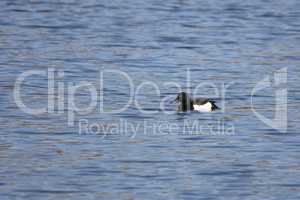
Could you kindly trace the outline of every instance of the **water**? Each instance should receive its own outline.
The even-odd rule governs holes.
[[[253,1],[166,1],[76,1],[70,0],[50,1],[16,1],[2,0],[0,4],[0,123],[0,199],[195,199],[299,199],[300,182],[299,129],[300,33],[300,4],[297,0]],[[46,73],[48,68],[63,71],[65,76],[55,79],[55,86],[64,82],[66,91],[69,84],[86,81],[98,87],[100,72],[110,69],[122,71],[132,78],[135,88],[145,81],[155,82],[160,90],[160,97],[155,93],[155,89],[149,85],[144,86],[136,96],[143,109],[157,113],[146,114],[139,111],[133,102],[124,112],[112,114],[94,110],[87,114],[75,114],[74,126],[68,126],[68,96],[64,93],[64,114],[50,113],[36,116],[24,113],[15,103],[13,93],[15,81],[26,70],[38,70]],[[288,90],[288,121],[286,133],[281,133],[262,122],[251,110],[251,92],[258,82],[284,68],[289,72],[286,86]],[[185,90],[194,90],[199,84],[206,83],[212,84],[221,92],[223,84],[228,86],[223,106],[221,96],[216,96],[217,104],[225,109],[212,113],[167,114],[158,108],[162,98],[176,95],[178,89],[166,82],[176,82]],[[123,77],[113,74],[104,76],[104,105],[106,112],[121,108],[129,98],[128,81]],[[36,75],[28,78],[22,88],[22,98],[27,106],[37,108],[45,107],[47,101],[47,76]],[[274,90],[270,87],[254,95],[254,108],[262,115],[272,119],[275,109]],[[223,125],[227,129],[235,129],[231,134],[213,134],[207,129],[198,134],[183,134],[182,130],[195,121],[205,127]],[[101,125],[98,134],[79,133],[79,124],[82,119]],[[126,123],[148,129],[123,129],[112,134],[103,135],[104,130],[113,130],[112,124],[121,125]],[[86,90],[76,94],[76,105],[85,106],[89,101]],[[174,124],[178,129],[159,131],[153,127],[159,124]],[[203,85],[196,94],[212,96],[209,85]],[[166,100],[167,111],[173,111],[175,106]],[[190,85],[185,84],[190,73]]]

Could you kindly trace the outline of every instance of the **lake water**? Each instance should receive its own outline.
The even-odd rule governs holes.
[[[248,199],[300,199],[300,88],[300,2],[296,0],[253,1],[179,0],[175,1],[91,0],[20,1],[2,0],[0,4],[0,200],[25,199]],[[222,109],[211,113],[175,113],[176,105],[170,101],[179,91],[173,82],[177,84],[185,91],[195,92],[196,96],[211,96]],[[97,93],[96,108],[87,113],[77,113],[70,108],[69,88],[84,81],[93,85]],[[16,80],[25,72],[41,73],[26,77],[20,90],[22,101],[31,108],[45,108],[48,98],[54,102],[53,112],[35,115],[24,112],[16,103],[14,94]],[[82,109],[90,103],[90,93],[83,89],[77,91],[75,96],[76,105]],[[132,81],[135,100],[121,112],[111,113],[124,106],[130,98],[129,82],[124,75]],[[48,95],[48,77],[53,69],[55,74],[54,95]],[[285,126],[285,105],[283,100],[287,100],[287,123]],[[252,95],[258,83],[264,87]],[[281,119],[273,121],[275,111]],[[165,104],[165,109],[160,108],[161,101]],[[276,85],[276,75],[280,83]],[[59,111],[57,101],[61,102]],[[272,123],[265,123],[268,118]]]

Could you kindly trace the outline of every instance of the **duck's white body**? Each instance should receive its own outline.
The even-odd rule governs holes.
[[[212,100],[203,98],[199,98],[193,99],[189,97],[187,93],[183,92],[182,92],[178,94],[175,100],[179,102],[178,110],[183,112],[188,111],[208,112],[215,111],[213,110],[220,109],[214,104],[216,103]]]
[[[206,103],[202,105],[194,104],[193,103],[193,108],[195,111],[204,112],[211,112],[213,109],[212,110],[213,106],[211,102],[206,102]]]

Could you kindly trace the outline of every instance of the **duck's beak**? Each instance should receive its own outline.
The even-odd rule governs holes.
[[[178,102],[179,102],[179,97],[177,96],[173,101],[172,99],[171,103]]]

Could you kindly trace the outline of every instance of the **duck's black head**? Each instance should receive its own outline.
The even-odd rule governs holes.
[[[182,92],[178,94],[175,100],[176,101],[180,103],[179,108],[177,108],[181,111],[185,111],[192,110],[193,106],[192,104],[192,100],[190,99],[188,94],[184,92]]]
[[[180,92],[177,96],[175,100],[175,101],[182,102],[187,101],[189,99],[188,94],[184,92]]]

